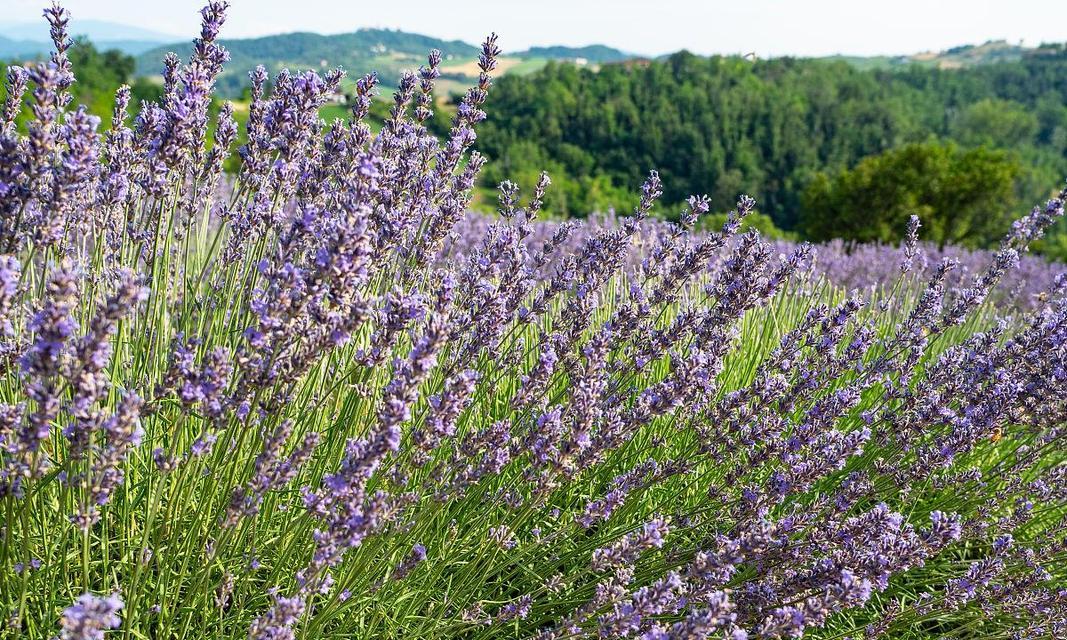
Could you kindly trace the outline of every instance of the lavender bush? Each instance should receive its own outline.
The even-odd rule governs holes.
[[[426,133],[440,54],[399,80],[391,116],[378,135],[364,122],[378,79],[361,77],[350,121],[321,124],[318,110],[345,74],[283,73],[270,80],[257,68],[239,172],[230,184],[221,171],[238,135],[231,108],[224,105],[206,141],[213,81],[227,57],[216,41],[227,5],[213,1],[202,10],[203,26],[190,61],[164,60],[165,97],[128,118],[129,90],[120,89],[111,128],[101,137],[96,117],[70,106],[67,14],[57,6],[46,11],[57,49],[50,62],[11,71],[0,145],[0,492],[4,517],[0,551],[2,634],[14,638],[645,638],[1062,638],[1067,631],[1067,468],[1063,444],[1067,401],[1067,278],[1027,279],[1026,306],[991,296],[1019,265],[1019,253],[1063,212],[1065,193],[1022,218],[984,265],[959,279],[954,259],[921,265],[917,220],[905,247],[872,250],[896,272],[873,289],[850,293],[808,246],[776,246],[738,228],[755,203],[744,196],[719,232],[691,232],[709,201],[692,197],[677,226],[647,223],[661,186],[652,172],[633,215],[608,225],[541,227],[535,221],[549,178],[525,201],[510,183],[501,184],[499,218],[464,218],[482,158],[470,151],[499,50],[494,36],[484,43],[479,82],[462,97],[447,141]],[[24,134],[12,123],[25,98],[34,114]]]
[[[810,273],[845,291],[857,291],[868,297],[879,297],[899,283],[903,256],[899,247],[873,243],[858,243],[836,240],[814,246]],[[1015,310],[1029,311],[1038,308],[1060,277],[1067,272],[1066,265],[1023,253],[1014,268],[1004,273],[996,289],[990,291],[989,299],[1005,313]],[[946,277],[946,295],[951,298],[966,290],[995,257],[995,252],[916,242],[908,267],[912,287],[919,287],[947,259],[955,264]],[[562,226],[572,225],[561,248],[554,257],[535,271],[535,278],[549,278],[565,255],[581,250],[590,237],[609,228],[617,228],[622,222],[610,211],[608,215],[591,217],[581,225],[548,221],[535,221],[525,241],[528,250],[535,250],[549,240]],[[470,213],[457,224],[442,256],[443,260],[467,259],[495,218]],[[643,266],[647,249],[676,231],[675,225],[650,217],[641,222],[625,259],[626,271],[629,275]],[[788,254],[798,249],[796,243],[778,240],[769,243],[774,253]],[[728,254],[722,251],[709,261],[708,270],[714,271]],[[691,239],[699,240],[703,234],[689,233]]]

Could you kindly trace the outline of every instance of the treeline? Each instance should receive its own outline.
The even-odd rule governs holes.
[[[1021,61],[954,70],[909,67],[898,70],[862,71],[842,62],[784,58],[758,61],[735,57],[699,57],[683,51],[659,61],[604,65],[598,72],[564,64],[551,64],[533,75],[499,78],[486,106],[488,118],[479,132],[478,148],[492,160],[483,180],[488,186],[507,176],[529,187],[542,167],[552,172],[556,191],[547,206],[560,215],[579,216],[611,206],[629,206],[633,191],[651,167],[661,171],[667,203],[679,203],[691,193],[708,193],[721,211],[729,207],[739,193],[751,193],[778,226],[813,238],[844,233],[867,239],[890,239],[904,227],[901,219],[891,230],[861,228],[864,216],[885,227],[875,211],[852,211],[852,220],[836,234],[834,216],[844,207],[866,206],[894,214],[909,204],[932,216],[936,206],[962,201],[938,192],[951,187],[964,194],[970,222],[948,230],[946,240],[974,244],[988,243],[988,226],[973,219],[996,216],[1047,196],[1067,172],[1067,52],[1050,49]],[[876,183],[883,179],[901,182],[864,200],[857,191],[861,182]],[[902,178],[891,173],[912,161],[936,170]],[[906,148],[907,156],[859,167],[861,161]],[[937,186],[935,179],[976,182]],[[844,172],[851,170],[866,172],[862,179]]]

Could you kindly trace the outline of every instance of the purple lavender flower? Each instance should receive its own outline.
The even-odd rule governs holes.
[[[266,613],[254,621],[249,631],[249,640],[293,640],[296,636],[293,627],[305,611],[306,605],[302,597],[296,597],[288,598],[273,594],[273,603]]]
[[[616,604],[612,612],[600,617],[598,631],[600,638],[623,638],[632,636],[642,628],[645,619],[667,613],[672,613],[680,607],[679,595],[683,587],[681,577],[676,572],[669,572],[665,577],[650,586],[640,588],[628,599]]]
[[[88,593],[78,597],[74,604],[64,610],[60,623],[61,627],[60,638],[64,640],[104,640],[106,630],[118,628],[121,624],[119,612],[125,604],[117,593],[107,597],[97,596]]]
[[[522,596],[517,600],[506,604],[502,607],[497,615],[497,620],[501,622],[507,622],[513,620],[525,620],[529,615],[531,610],[532,602],[531,596],[527,594]]]
[[[595,550],[592,557],[591,567],[596,571],[623,568],[631,564],[646,550],[663,547],[664,539],[669,529],[664,519],[656,518],[642,525],[640,531],[624,536],[610,546]]]
[[[73,315],[79,292],[73,267],[64,263],[57,268],[48,282],[45,303],[30,322],[29,329],[34,336],[32,345],[22,356],[22,370],[28,382],[26,395],[37,404],[20,436],[19,446],[26,456],[36,453],[44,440],[48,437],[53,423],[59,415],[61,404],[58,375],[61,371],[61,365],[76,327]]]
[[[101,428],[105,440],[96,453],[88,473],[88,483],[87,500],[71,518],[78,528],[86,530],[100,519],[100,507],[109,502],[115,489],[123,483],[125,475],[122,466],[131,451],[141,444],[144,434],[140,421],[142,401],[136,394],[128,393],[121,400],[114,414],[104,420]]]
[[[427,454],[439,445],[444,439],[453,437],[456,432],[456,420],[469,403],[479,377],[478,371],[464,370],[454,377],[446,378],[441,393],[428,398],[429,408],[424,427],[413,432],[413,436],[421,452]]]
[[[918,236],[918,231],[921,225],[919,217],[913,214],[909,219],[902,248],[902,258],[900,267],[901,273],[908,273],[912,268],[913,262],[917,254]]]
[[[416,543],[409,554],[396,568],[391,577],[394,580],[400,580],[404,578],[418,565],[426,560],[427,554],[425,546],[420,543]]]
[[[6,79],[7,85],[3,113],[3,125],[2,130],[5,135],[12,135],[15,119],[21,110],[23,96],[27,86],[28,74],[24,67],[13,65],[7,69]]]
[[[66,53],[73,43],[68,36],[68,26],[70,18],[69,12],[60,6],[57,0],[53,0],[52,6],[44,10],[44,16],[50,25],[50,34],[54,47],[51,57],[51,62],[61,72],[63,79],[59,86],[62,90],[68,88],[74,81],[74,76],[71,70],[71,64]],[[61,105],[65,106],[70,99],[69,93],[61,98]]]
[[[68,376],[73,397],[68,410],[76,420],[63,429],[63,433],[71,443],[72,454],[80,455],[88,445],[93,431],[102,419],[96,406],[110,389],[105,369],[111,360],[112,352],[111,341],[119,321],[135,312],[137,306],[148,294],[132,271],[123,269],[116,274],[116,290],[106,300],[90,324],[88,333],[79,339],[75,345],[73,370]]]
[[[319,442],[319,433],[309,432],[287,457],[283,456],[283,448],[290,436],[293,426],[292,421],[284,421],[272,431],[264,434],[262,450],[254,461],[252,477],[244,487],[234,490],[230,504],[221,523],[223,527],[234,527],[241,517],[251,517],[258,513],[263,500],[269,492],[282,488],[298,475],[303,464],[310,458]]]

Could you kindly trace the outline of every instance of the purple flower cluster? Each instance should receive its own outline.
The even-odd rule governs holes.
[[[117,593],[106,597],[96,596],[88,593],[79,597],[74,604],[64,610],[60,624],[62,629],[59,637],[63,640],[104,640],[106,630],[117,628],[121,623],[119,613],[124,605],[122,598]]]
[[[953,297],[961,293],[992,259],[992,252],[923,243],[917,240],[900,246],[835,240],[813,246],[812,275],[825,279],[846,291],[859,291],[871,295],[891,289],[904,271],[916,282],[926,281],[946,259],[958,264],[944,284]],[[1029,310],[1038,308],[1057,278],[1067,274],[1067,266],[1038,256],[1022,255],[1015,266],[1005,274],[993,294],[993,300],[1006,308]],[[538,279],[549,279],[560,269],[565,269],[564,257],[581,248],[589,237],[602,229],[618,227],[622,222],[613,215],[591,217],[581,225],[545,221],[532,223],[526,242],[530,248],[545,246],[561,247],[553,250],[543,264],[533,264]],[[639,236],[625,258],[626,268],[634,272],[672,269],[661,255],[663,244],[679,232],[678,228],[659,220],[646,220],[641,225]],[[445,256],[450,259],[462,259],[474,249],[492,222],[492,217],[471,211],[456,226]],[[713,234],[694,234],[693,253],[683,258],[694,270],[715,272],[721,263],[719,248],[722,242]],[[770,243],[773,253],[788,255],[796,249],[796,243],[778,240]]]

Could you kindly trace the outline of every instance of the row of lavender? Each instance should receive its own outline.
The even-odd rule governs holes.
[[[209,128],[212,85],[227,56],[217,41],[227,4],[211,1],[190,61],[164,60],[164,99],[128,117],[128,90],[120,89],[111,128],[101,137],[95,117],[70,106],[67,13],[56,5],[46,11],[57,50],[49,63],[10,70],[0,141],[0,373],[0,595],[5,637],[93,640],[104,638],[600,637],[687,638],[1063,637],[1067,624],[1067,452],[1067,279],[1026,274],[1016,309],[987,303],[1020,267],[1020,252],[1063,212],[1066,193],[1025,215],[982,263],[923,262],[915,219],[906,246],[880,256],[893,272],[874,293],[826,284],[826,260],[807,245],[778,246],[740,228],[755,202],[743,196],[719,232],[694,233],[708,199],[692,197],[677,226],[650,223],[660,179],[652,172],[633,216],[603,225],[542,225],[535,221],[549,178],[524,203],[511,183],[501,185],[499,218],[466,216],[481,158],[472,150],[498,52],[494,36],[484,43],[478,84],[465,94],[444,142],[427,132],[441,55],[400,79],[391,115],[375,136],[365,122],[377,78],[359,78],[352,118],[323,126],[317,114],[345,74],[252,72],[252,103],[235,183],[218,188],[238,132],[228,105]],[[25,103],[33,112],[25,134],[13,124]]]
[[[897,283],[901,276],[902,248],[890,245],[835,240],[813,246],[812,273],[847,291],[857,291],[870,295]],[[1032,255],[1022,255],[1014,268],[1004,274],[996,290],[991,293],[990,300],[1005,313],[1036,308],[1059,277],[1067,272],[1067,265]],[[921,285],[946,259],[956,266],[947,276],[945,284],[950,297],[966,288],[994,257],[994,252],[950,246],[943,247],[919,242],[909,268],[914,281]],[[597,233],[621,225],[616,215],[592,217],[582,223],[542,221],[535,223],[527,243],[529,247],[540,246],[549,240],[562,225],[569,228],[564,254],[579,250],[589,238]],[[493,217],[471,213],[457,225],[444,256],[448,259],[465,258],[477,245],[493,221]],[[647,258],[646,248],[654,246],[664,237],[674,233],[674,225],[651,218],[643,222],[626,259],[626,267],[631,272],[642,267]],[[791,254],[799,245],[786,241],[775,241],[770,244],[778,254]],[[559,258],[543,266],[538,272],[539,277],[549,277],[559,265]],[[721,261],[721,254],[709,261],[708,270],[715,270]]]

